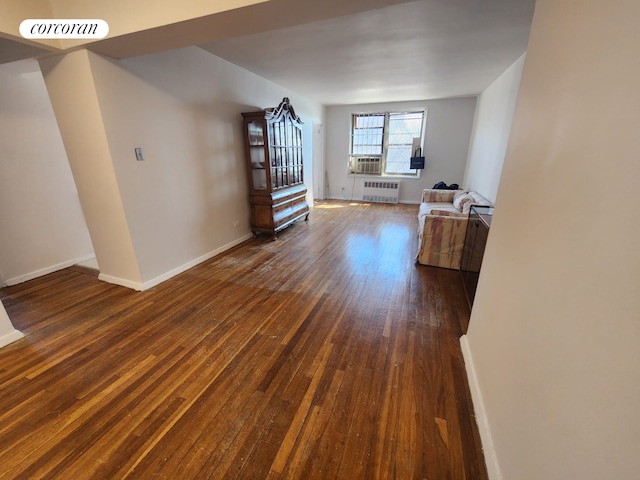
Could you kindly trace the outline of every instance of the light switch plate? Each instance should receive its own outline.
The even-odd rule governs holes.
[[[135,151],[136,158],[138,161],[142,161],[144,160],[144,156],[142,148],[138,147],[134,149],[136,150]]]

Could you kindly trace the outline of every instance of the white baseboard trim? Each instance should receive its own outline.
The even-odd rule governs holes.
[[[70,260],[35,271],[5,280],[6,286],[11,286],[31,280],[63,269],[88,260],[95,257],[93,254]]]
[[[252,233],[251,233],[237,239],[214,250],[193,260],[171,270],[153,279],[143,283],[143,287],[142,290],[146,290],[155,286],[168,279],[185,271],[238,245],[254,237]]]
[[[252,238],[253,234],[250,233],[239,238],[212,251],[195,259],[173,269],[161,275],[143,283],[132,281],[100,273],[98,277],[99,280],[133,289],[137,291],[143,291],[151,288],[217,255]]]
[[[90,257],[89,257],[77,263],[77,265],[86,268],[94,270],[99,271],[99,266],[96,259],[95,255]]]
[[[105,282],[117,285],[132,289],[138,291],[143,291],[143,285],[141,282],[137,282],[122,278],[109,275],[103,273],[99,273],[98,279]]]
[[[151,280],[142,283],[101,273],[97,276],[99,280],[129,288],[137,291],[141,291],[149,289],[170,278],[191,268],[196,265],[213,257],[253,237],[251,232],[204,255],[171,270]],[[95,259],[95,255],[91,254],[86,256],[64,262],[6,280],[5,282],[6,286],[11,286],[46,275],[50,273]]]
[[[481,439],[486,466],[490,480],[502,480],[502,476],[496,453],[490,428],[473,359],[467,336],[463,335],[460,339],[461,348],[463,355],[475,414]]]
[[[357,198],[349,199],[339,196],[329,196],[324,199],[325,200],[337,200],[353,202],[365,202],[362,198]],[[401,204],[405,204],[420,205],[421,201],[415,201],[399,200],[398,203]],[[366,202],[367,203],[372,203],[370,202]]]
[[[1,336],[0,337],[0,348],[1,348],[20,339],[24,337],[23,333],[19,331],[14,329],[14,330]]]

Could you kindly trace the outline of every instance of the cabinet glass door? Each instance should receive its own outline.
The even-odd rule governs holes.
[[[277,121],[269,124],[269,133],[271,156],[271,173],[272,185],[274,189],[282,188],[289,185],[289,178],[287,172],[288,157],[286,132],[288,127],[284,121]]]
[[[251,158],[252,182],[253,189],[258,190],[263,190],[268,188],[265,160],[264,127],[262,122],[255,120],[247,124],[247,129],[250,157]]]
[[[300,128],[293,125],[291,127],[292,132],[291,137],[292,142],[291,145],[290,154],[291,162],[289,166],[291,174],[291,184],[303,183],[302,172],[302,167],[303,163],[302,154],[302,132]]]

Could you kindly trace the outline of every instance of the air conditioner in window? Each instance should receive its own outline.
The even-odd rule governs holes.
[[[373,175],[381,175],[381,159],[377,157],[352,157],[350,163],[350,173],[354,174]]]

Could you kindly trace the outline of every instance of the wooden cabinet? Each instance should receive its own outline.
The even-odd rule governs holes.
[[[309,207],[306,198],[307,189],[303,182],[302,131],[302,121],[295,113],[288,98],[284,98],[278,107],[252,112],[242,112],[245,141],[247,168],[250,191],[251,219],[251,229],[254,234],[269,233],[275,239],[276,233],[302,218],[308,219]]]
[[[472,206],[470,211],[465,240],[462,260],[461,265],[461,269],[464,285],[468,300],[470,305],[473,305],[476,290],[481,266],[492,217],[493,211],[493,207],[478,206]]]

